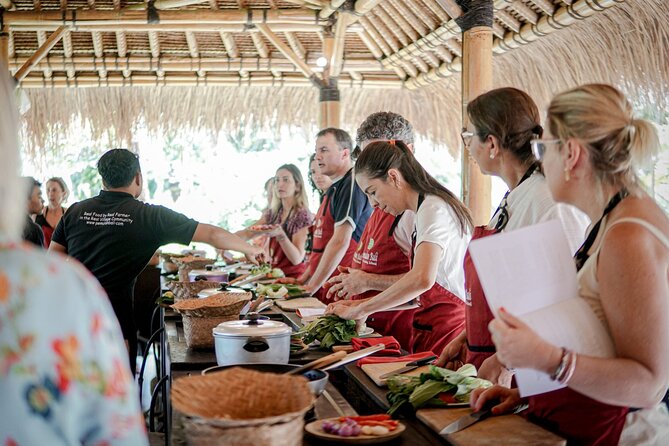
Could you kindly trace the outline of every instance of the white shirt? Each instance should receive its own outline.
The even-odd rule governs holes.
[[[469,229],[463,236],[460,230],[460,226],[455,213],[448,204],[439,197],[434,195],[427,195],[416,214],[415,222],[416,234],[416,248],[423,242],[428,242],[439,246],[442,250],[438,266],[436,283],[454,294],[464,301],[464,270],[463,266],[464,258],[471,236]]]
[[[409,256],[411,252],[412,235],[415,227],[415,222],[416,214],[410,210],[404,212],[393,233],[393,238],[401,250],[405,255]]]
[[[536,170],[530,177],[511,191],[507,197],[507,210],[509,214],[509,220],[503,231],[509,231],[551,220],[558,219],[562,225],[570,245],[570,252],[575,253],[584,240],[587,227],[590,222],[588,216],[575,207],[564,203],[556,203],[552,197],[544,176]],[[498,211],[490,221],[489,226],[493,229],[499,217]]]

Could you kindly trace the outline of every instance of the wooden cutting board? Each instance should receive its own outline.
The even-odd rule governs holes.
[[[529,422],[517,415],[506,415],[504,416],[494,416],[472,425],[458,432],[444,436],[453,446],[491,446],[504,445],[565,446],[567,441]],[[437,433],[445,427],[459,418],[471,413],[471,408],[434,408],[432,409],[421,409],[417,411],[417,417]]]
[[[386,380],[380,378],[380,376],[405,366],[409,361],[404,361],[402,362],[383,363],[375,364],[364,364],[361,368],[378,387],[386,387]],[[416,376],[425,373],[429,370],[429,366],[425,365],[417,368],[411,371],[404,373],[406,375]]]
[[[295,311],[299,308],[326,308],[326,305],[321,302],[316,298],[310,297],[303,297],[305,298],[283,299],[276,299],[275,304],[280,308],[285,311]]]

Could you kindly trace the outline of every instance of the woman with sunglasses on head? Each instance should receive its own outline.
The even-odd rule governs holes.
[[[575,256],[578,272],[579,292],[608,330],[615,347],[615,357],[604,358],[582,355],[548,343],[540,338],[522,321],[502,310],[490,326],[499,360],[508,367],[529,368],[545,372],[568,387],[528,398],[528,418],[556,432],[575,444],[669,444],[669,417],[666,406],[659,404],[669,384],[669,220],[662,210],[640,185],[635,171],[660,147],[657,133],[650,122],[632,117],[632,106],[621,93],[611,86],[595,84],[583,86],[557,95],[548,108],[548,134],[533,143],[533,150],[541,161],[552,196],[558,201],[572,204],[587,213],[593,222],[585,241]],[[486,391],[474,393],[471,404],[478,409],[488,400],[502,400],[492,411],[497,414],[509,411],[521,402],[517,389],[507,389],[496,386]]]
[[[414,352],[431,351],[438,352],[462,330],[464,323],[464,280],[462,264],[472,227],[472,220],[468,209],[452,193],[426,172],[416,159],[407,145],[400,141],[379,141],[367,145],[356,162],[356,180],[374,207],[396,216],[408,211],[416,213],[410,253],[411,269],[387,289],[368,299],[339,301],[328,306],[327,312],[336,314],[343,318],[363,321],[371,314],[398,306],[417,298],[419,306],[413,317],[413,337],[410,350]]]
[[[470,155],[477,163],[482,173],[500,177],[507,185],[509,189],[487,226],[475,227],[472,239],[476,239],[500,232],[512,230],[554,219],[560,219],[570,244],[571,252],[575,252],[583,239],[588,220],[585,215],[572,206],[556,204],[552,198],[544,177],[531,151],[530,140],[542,133],[538,108],[532,99],[523,91],[513,88],[499,88],[481,95],[468,104],[467,111],[469,119],[468,127],[462,133],[463,142]],[[459,336],[444,349],[437,364],[457,368],[459,362],[472,363],[479,369],[479,376],[494,382],[510,384],[511,375],[494,356],[495,349],[488,330],[488,323],[493,319],[471,258],[466,254],[465,259],[465,281],[467,304],[466,327]]]

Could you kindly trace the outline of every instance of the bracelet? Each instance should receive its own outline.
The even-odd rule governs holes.
[[[559,363],[557,367],[554,372],[550,375],[551,380],[556,381],[557,381],[559,376],[561,376],[564,372],[564,371],[567,366],[567,359],[568,350],[563,347],[561,350],[561,358]]]
[[[568,364],[565,370],[562,375],[558,377],[558,382],[565,385],[569,382],[573,375],[575,371],[576,365],[576,360],[577,356],[576,353],[569,351],[568,354]]]
[[[275,237],[278,242],[285,240],[287,237],[286,235],[282,233],[283,234],[278,235]]]

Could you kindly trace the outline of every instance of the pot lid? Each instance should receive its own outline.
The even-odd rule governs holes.
[[[214,270],[206,269],[195,269],[189,271],[189,275],[198,276],[196,275],[211,276],[217,276],[228,275],[228,272],[223,271],[215,269]]]
[[[286,324],[280,321],[268,320],[259,320],[255,321],[249,320],[236,320],[232,321],[223,322],[213,329],[213,333],[214,337],[243,337],[256,336],[271,337],[289,335],[292,333],[292,329]]]

